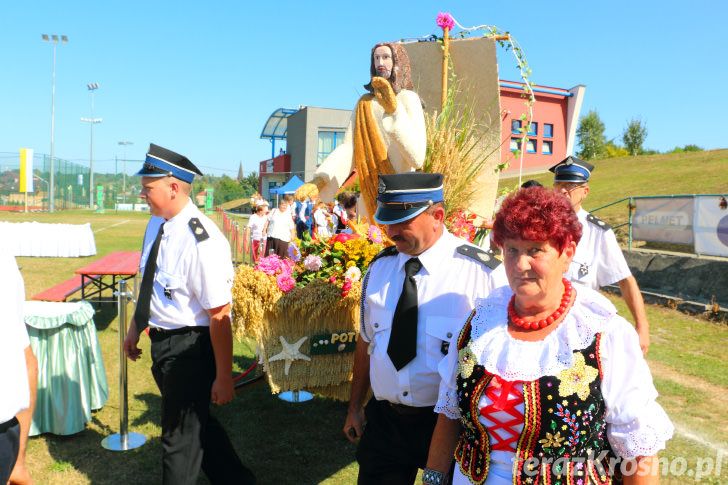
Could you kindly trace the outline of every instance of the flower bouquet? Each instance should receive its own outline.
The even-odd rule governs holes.
[[[260,360],[267,375],[272,392],[277,393],[287,390],[304,390],[340,400],[349,400],[354,351],[359,334],[359,302],[361,295],[361,278],[374,256],[385,247],[380,228],[366,224],[352,225],[353,234],[338,234],[328,238],[312,238],[307,234],[289,245],[289,258],[282,259],[275,255],[262,258],[256,266],[239,266],[233,284],[233,329],[237,338],[244,336],[252,338],[258,343]]]

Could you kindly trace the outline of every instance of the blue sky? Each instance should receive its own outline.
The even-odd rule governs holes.
[[[259,136],[266,119],[276,108],[304,105],[351,109],[368,79],[368,55],[375,42],[440,33],[434,21],[439,11],[448,11],[464,27],[489,24],[511,33],[524,49],[536,84],[566,88],[586,84],[582,114],[595,108],[606,126],[606,137],[619,139],[630,118],[639,117],[648,125],[646,147],[664,151],[691,143],[707,149],[728,147],[722,119],[728,107],[723,88],[727,75],[725,25],[728,8],[722,1],[668,1],[554,2],[432,1],[376,3],[294,1],[260,2],[210,0],[205,2],[137,0],[107,2],[0,0],[0,153],[4,157],[22,147],[50,154],[52,46],[41,41],[42,33],[67,35],[70,43],[58,46],[56,65],[55,156],[89,165],[90,126],[79,118],[92,116],[87,83],[98,83],[94,116],[104,120],[94,128],[94,172],[113,173],[115,157],[123,158],[124,152],[118,141],[131,141],[126,158],[142,160],[150,141],[186,155],[206,173],[236,175],[241,162],[246,173],[258,169],[258,162],[270,157],[271,145]],[[500,79],[519,80],[513,55],[498,49]],[[130,163],[129,174],[138,167]]]

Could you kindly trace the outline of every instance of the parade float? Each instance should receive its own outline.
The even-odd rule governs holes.
[[[256,266],[239,266],[233,284],[233,327],[236,338],[252,338],[257,344],[258,358],[273,393],[302,390],[346,402],[350,395],[354,352],[359,335],[361,280],[374,256],[389,244],[381,229],[365,219],[349,222],[351,234],[337,234],[330,238],[304,237],[289,246],[289,258],[281,259],[274,255],[262,258]],[[455,21],[447,14],[439,14],[436,24],[444,30],[441,38],[429,37],[430,42],[403,43],[411,60],[415,86],[425,107],[426,154],[418,170],[444,173],[444,198],[447,210],[446,224],[452,233],[468,241],[481,242],[491,224],[499,171],[505,168],[500,164],[501,124],[495,44],[499,41],[515,54],[524,77],[526,109],[524,126],[528,126],[530,106],[534,99],[526,75],[525,58],[512,39],[490,25],[461,30],[459,39],[449,39]],[[318,188],[306,183],[296,197],[316,196]],[[376,185],[376,180],[354,180],[354,186]],[[380,101],[381,95],[375,92],[371,97]],[[329,186],[320,193],[334,193]],[[379,173],[391,173],[379,166]],[[368,195],[362,189],[362,199]]]

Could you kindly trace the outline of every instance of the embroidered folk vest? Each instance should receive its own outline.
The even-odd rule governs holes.
[[[597,334],[586,349],[574,351],[574,366],[561,372],[556,376],[547,376],[523,383],[524,427],[518,440],[514,460],[514,484],[613,484],[607,468],[608,461],[613,455],[606,438],[604,415],[605,409],[601,391],[602,375],[600,353],[601,334]],[[455,450],[455,458],[463,474],[469,477],[472,483],[482,484],[488,475],[491,447],[486,429],[480,421],[478,404],[493,376],[478,363],[470,348],[472,312],[457,341],[459,355],[458,359],[457,390],[462,423],[464,431]]]

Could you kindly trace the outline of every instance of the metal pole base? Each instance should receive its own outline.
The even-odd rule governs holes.
[[[122,440],[122,435],[118,433],[108,436],[102,440],[101,444],[103,448],[113,451],[124,451],[137,448],[143,445],[146,441],[146,437],[140,433],[130,432],[127,435],[125,440]]]
[[[287,402],[292,402],[294,403],[299,402],[305,402],[313,399],[313,395],[309,392],[305,391],[287,391],[283,392],[278,395],[279,399],[283,400]]]

